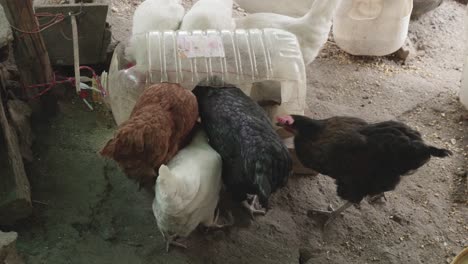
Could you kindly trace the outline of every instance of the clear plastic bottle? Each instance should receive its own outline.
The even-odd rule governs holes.
[[[345,51],[353,55],[374,56],[382,56],[390,54],[402,47],[407,36],[409,23],[413,5],[413,0],[347,0],[342,2],[335,14],[333,28],[333,35],[337,45]]]
[[[272,98],[280,97],[281,107],[277,112],[285,112],[295,114],[303,114],[305,109],[306,87],[306,78],[305,67],[299,45],[294,34],[278,29],[267,29],[261,30],[254,29],[250,30],[222,31],[211,30],[205,31],[181,31],[151,32],[146,34],[145,61],[130,68],[124,54],[125,45],[119,45],[114,53],[109,72],[106,88],[108,96],[106,100],[110,104],[115,120],[119,124],[128,119],[137,99],[143,90],[152,84],[164,82],[180,83],[184,88],[192,89],[198,84],[209,77],[217,76],[223,81],[237,86],[257,100],[268,100]],[[265,85],[255,85],[261,83]]]

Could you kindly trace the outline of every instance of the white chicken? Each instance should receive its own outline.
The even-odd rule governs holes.
[[[297,36],[306,65],[310,64],[316,57],[322,46],[327,40],[332,23],[332,19],[337,8],[341,2],[341,0],[315,0],[310,9],[303,17],[297,18],[271,13],[257,13],[249,15],[245,17],[235,19],[236,27],[240,29],[261,28],[274,28],[286,30],[296,35]]]
[[[234,20],[232,16],[233,0],[198,0],[187,13],[184,17],[181,25],[180,30],[206,30],[210,29],[225,30],[235,30],[235,24]]]
[[[185,245],[175,241],[179,237],[187,237],[200,223],[206,227],[221,228],[231,224],[221,225],[217,223],[218,213],[215,214],[222,182],[221,174],[222,168],[222,161],[220,156],[208,143],[205,132],[200,128],[196,133],[191,143],[186,147],[178,152],[176,156],[166,165],[162,165],[159,169],[159,175],[156,182],[155,189],[155,196],[152,207],[154,215],[156,219],[158,227],[166,241],[166,250],[169,250],[170,245],[185,247]]]
[[[281,14],[289,16],[299,17],[304,15],[310,8],[315,0],[293,0],[295,1],[287,0],[275,0],[263,1],[241,0],[234,1],[243,9],[249,13],[272,13]]]
[[[185,13],[185,9],[181,4],[181,0],[144,0],[136,9],[134,13],[133,19],[132,34],[129,45],[126,50],[127,59],[139,65],[144,64],[147,60],[147,52],[145,39],[145,35],[144,33],[152,31],[174,30],[178,30]]]

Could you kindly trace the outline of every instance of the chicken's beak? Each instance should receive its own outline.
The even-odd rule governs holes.
[[[281,127],[285,127],[285,123],[283,122],[282,121],[280,117],[277,117],[276,120],[276,126]]]
[[[276,126],[282,127],[286,127],[285,126],[283,123],[278,122],[277,121]]]

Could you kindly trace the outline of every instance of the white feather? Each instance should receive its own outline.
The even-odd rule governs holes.
[[[184,18],[180,28],[182,30],[206,30],[211,29],[224,30],[235,30],[235,25],[234,20],[232,17],[233,0],[198,0],[187,13]]]
[[[265,1],[239,0],[234,1],[244,10],[249,13],[274,13],[281,14],[289,16],[300,17],[304,15],[310,8],[315,0],[273,0]]]
[[[147,60],[146,38],[144,33],[152,31],[178,30],[185,13],[185,9],[181,4],[181,0],[146,0],[138,6],[134,13],[133,19],[132,34],[129,45],[126,51],[127,56],[130,61],[134,61],[140,65],[145,64]]]
[[[297,36],[306,65],[310,64],[316,57],[321,48],[327,40],[330,30],[334,13],[341,2],[341,0],[315,0],[310,9],[303,17],[297,18],[271,13],[258,13],[235,19],[236,27],[241,29],[258,28],[274,28],[286,30],[296,35]]]
[[[185,148],[179,151],[175,157],[169,162],[167,166],[162,165],[159,170],[159,175],[156,182],[155,189],[156,194],[153,203],[153,211],[159,228],[162,233],[166,235],[177,235],[183,237],[187,236],[200,224],[209,225],[213,223],[215,210],[218,203],[222,181],[221,176],[222,163],[220,155],[209,146],[204,130],[199,129],[191,143]]]

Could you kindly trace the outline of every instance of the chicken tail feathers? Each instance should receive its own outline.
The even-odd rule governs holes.
[[[116,135],[113,139],[109,140],[105,147],[101,150],[100,154],[105,157],[116,159],[123,156],[128,156],[128,153],[140,153],[144,152],[145,148],[145,144],[149,135],[151,134],[152,130],[146,126],[138,127],[126,127],[127,123],[123,123],[119,129]]]
[[[442,158],[450,156],[453,154],[450,150],[437,148],[436,147],[430,146],[429,149],[431,156]]]
[[[255,184],[258,190],[258,196],[260,204],[265,208],[269,207],[268,206],[268,199],[271,194],[272,190],[272,171],[271,169],[273,164],[267,160],[260,160],[256,162],[255,167]]]
[[[173,216],[183,212],[186,207],[190,205],[199,193],[200,185],[200,178],[196,174],[190,182],[186,179],[180,179],[175,171],[171,170],[167,165],[162,165],[159,169],[159,177],[158,177],[154,188],[155,192],[155,199],[157,207],[161,208],[164,212]]]
[[[260,158],[255,164],[255,184],[260,203],[264,208],[268,208],[268,200],[271,194],[281,187],[285,185],[291,173],[291,161],[288,156],[283,160],[278,160],[274,161],[270,158]]]
[[[109,158],[112,158],[114,156],[116,141],[115,139],[110,139],[112,140],[109,140],[102,150],[99,152],[101,156]]]
[[[168,166],[164,165],[165,164],[161,165],[158,172],[159,172],[159,175],[162,179],[167,177],[171,177],[172,173],[169,168]]]
[[[159,169],[159,175],[156,181],[156,183],[154,187],[156,195],[159,201],[163,201],[165,203],[164,201],[168,201],[175,200],[177,196],[177,181],[173,175],[173,174],[169,168],[165,165],[161,165]]]
[[[313,3],[309,11],[302,18],[306,24],[311,25],[311,27],[307,34],[314,37],[310,39],[310,44],[313,49],[301,49],[306,52],[305,61],[306,65],[310,64],[314,60],[318,54],[320,48],[324,45],[328,38],[329,33],[332,25],[332,19],[341,0],[317,0],[313,2]]]
[[[323,16],[324,21],[331,20],[335,12],[335,11],[340,4],[342,0],[317,0],[319,1],[314,1],[310,9],[307,14],[310,16],[314,16],[318,18],[322,18]]]

